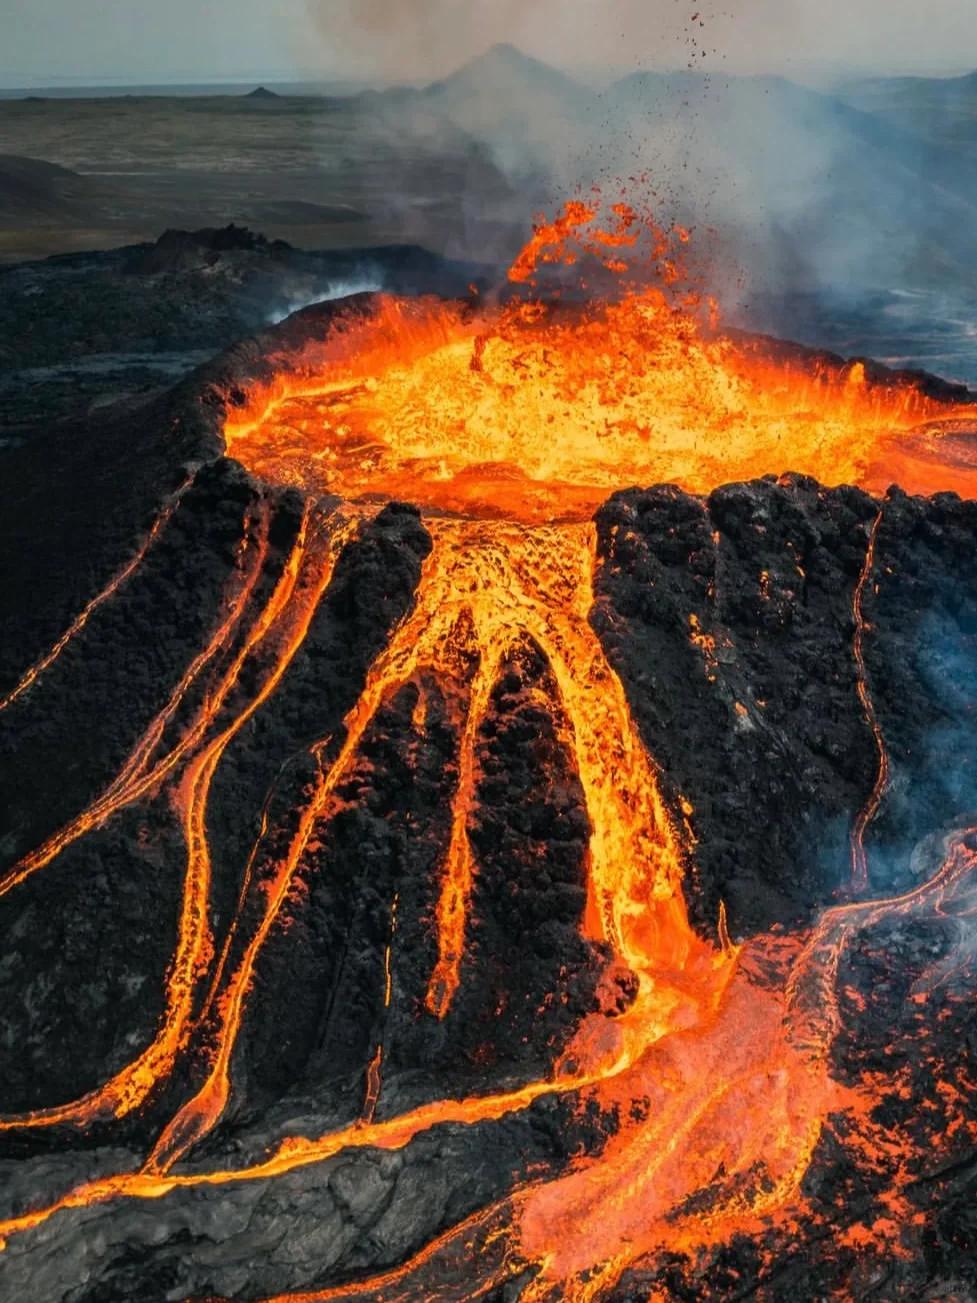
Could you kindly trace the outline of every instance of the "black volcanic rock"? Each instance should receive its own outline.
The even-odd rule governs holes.
[[[223,256],[244,252],[261,255],[266,258],[281,258],[293,252],[291,246],[280,240],[269,241],[262,235],[232,223],[223,228],[212,228],[190,231],[172,229],[165,231],[150,249],[135,252],[124,268],[131,275],[154,275],[159,273],[190,270],[201,265],[212,266]]]
[[[885,501],[879,535],[876,580],[867,595],[866,613],[872,627],[866,654],[877,709],[888,748],[893,780],[871,834],[874,885],[883,893],[910,880],[917,846],[924,838],[938,834],[961,813],[977,810],[977,753],[973,744],[977,725],[977,504],[944,493],[924,501],[893,489]]]
[[[562,1051],[583,1014],[594,1006],[595,957],[581,938],[586,892],[586,859],[589,831],[579,780],[561,737],[567,736],[558,690],[546,661],[533,643],[526,643],[504,663],[479,739],[477,805],[469,833],[478,869],[473,889],[471,922],[459,990],[446,1021],[439,1059],[447,1067],[459,1050],[480,1071],[501,1063],[518,1064],[523,1072],[539,1074]],[[547,1025],[545,1038],[537,1035],[542,1021]]]
[[[826,491],[809,479],[791,478],[724,487],[704,501],[668,487],[616,495],[598,514],[599,545],[607,561],[599,573],[594,621],[628,690],[643,739],[679,795],[692,803],[691,824],[698,839],[694,914],[705,933],[713,927],[723,898],[735,931],[749,933],[778,923],[796,923],[827,902],[848,876],[848,829],[874,782],[875,749],[857,698],[852,603],[877,507],[857,490]]]
[[[724,898],[735,932],[806,921],[849,883],[849,828],[872,789],[878,767],[877,747],[856,694],[853,596],[865,560],[869,530],[881,509],[875,564],[865,595],[869,681],[892,763],[892,782],[880,816],[867,833],[872,880],[880,894],[905,888],[912,880],[911,858],[918,840],[977,807],[977,777],[972,750],[977,701],[973,688],[977,666],[977,508],[949,493],[926,501],[895,492],[881,505],[854,488],[828,490],[801,476],[721,488],[703,501],[668,487],[616,495],[597,515],[602,555],[593,619],[627,688],[644,741],[679,795],[692,802],[696,847],[694,910],[699,927],[708,934]]]
[[[115,405],[124,397],[141,404],[157,397],[220,350],[246,339],[307,305],[344,296],[364,288],[384,288],[394,293],[464,296],[473,283],[487,284],[492,272],[483,265],[452,261],[415,245],[309,251],[233,226],[195,231],[168,230],[157,242],[100,253],[75,254],[0,268],[0,448],[35,438],[54,421],[76,422],[96,407]]]

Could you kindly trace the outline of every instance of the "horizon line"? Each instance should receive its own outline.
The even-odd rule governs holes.
[[[235,73],[211,74],[182,71],[152,78],[120,74],[51,74],[45,79],[0,72],[0,94],[7,95],[93,90],[184,89],[217,87],[276,86],[422,87],[452,75],[392,78],[363,69],[353,72],[292,69],[248,69]],[[837,60],[791,60],[786,66],[762,71],[663,64],[632,67],[608,65],[577,65],[568,67],[548,61],[509,42],[497,42],[456,65],[455,73],[499,49],[510,49],[525,58],[572,77],[618,80],[642,72],[671,75],[724,76],[731,78],[778,77],[790,80],[815,75],[840,81],[850,78],[859,80],[918,79],[951,80],[974,74],[977,65],[946,62],[888,68],[850,64]]]

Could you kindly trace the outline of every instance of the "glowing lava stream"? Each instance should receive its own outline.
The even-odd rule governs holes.
[[[961,835],[950,840],[946,860],[933,880],[895,900],[854,904],[827,911],[795,965],[785,998],[757,990],[741,974],[734,978],[722,1016],[704,1027],[705,1039],[692,1030],[665,1039],[632,1065],[651,1094],[649,1115],[630,1120],[596,1160],[584,1160],[567,1174],[538,1188],[524,1187],[512,1196],[518,1247],[506,1253],[505,1277],[535,1265],[540,1273],[527,1298],[588,1302],[619,1277],[625,1267],[661,1247],[686,1252],[727,1238],[732,1232],[761,1230],[761,1219],[794,1195],[819,1135],[825,1109],[855,1104],[854,1092],[842,1092],[827,1080],[827,1057],[840,1020],[834,988],[840,959],[852,934],[889,916],[941,912],[951,903],[973,910],[977,903],[977,855]],[[619,1084],[604,1100],[634,1101],[626,1067],[618,1064],[597,1079],[566,1075],[497,1096],[431,1103],[386,1122],[358,1123],[317,1139],[287,1138],[265,1161],[246,1168],[163,1175],[147,1171],[102,1178],[80,1186],[50,1206],[0,1223],[0,1242],[41,1225],[57,1213],[122,1198],[158,1199],[176,1190],[268,1179],[356,1148],[400,1149],[430,1127],[451,1123],[468,1125],[505,1117],[546,1094]],[[281,1296],[297,1303],[369,1296],[377,1303],[399,1303],[419,1297],[412,1275],[511,1202],[506,1200],[449,1231],[400,1268],[360,1284]],[[465,1287],[444,1293],[444,1299],[475,1299],[482,1290],[471,1283],[471,1258],[464,1259]],[[711,1196],[698,1208],[694,1196],[702,1191]]]
[[[202,651],[190,663],[163,709],[154,717],[116,777],[94,801],[35,850],[22,857],[0,879],[0,898],[47,865],[71,844],[99,826],[124,807],[140,799],[158,785],[198,743],[236,680],[236,670],[227,671],[218,687],[207,695],[195,718],[172,749],[154,763],[152,758],[190,689],[213,659],[224,651],[252,595],[267,558],[268,511],[261,510],[257,523],[257,541],[250,538],[251,518],[245,519],[245,532],[237,552],[234,573],[224,605],[226,613]],[[247,559],[247,569],[241,565]]]
[[[856,817],[850,835],[851,863],[851,887],[856,894],[866,891],[869,885],[867,854],[864,843],[865,833],[878,813],[889,783],[889,762],[888,749],[877,716],[869,684],[869,679],[865,656],[865,637],[869,628],[864,613],[865,594],[874,572],[878,536],[885,510],[881,507],[871,527],[865,560],[854,595],[853,608],[855,627],[854,653],[857,675],[857,691],[865,719],[872,733],[877,753],[877,767],[875,783],[867,801]]]
[[[207,724],[214,722],[230,687],[235,684],[247,659],[273,632],[280,645],[257,693],[195,757],[182,776],[176,800],[183,822],[187,858],[176,948],[166,979],[165,1007],[155,1039],[138,1057],[101,1087],[70,1103],[0,1120],[0,1130],[64,1124],[85,1125],[105,1116],[123,1117],[141,1104],[158,1084],[165,1080],[188,1040],[198,982],[205,976],[211,950],[208,917],[210,882],[210,857],[206,834],[206,816],[210,785],[227,746],[274,692],[305,638],[318,604],[330,581],[335,560],[352,527],[349,523],[324,533],[320,525],[311,539],[312,509],[308,504],[298,536],[273,592],[229,668],[219,691],[208,703]],[[293,601],[306,561],[309,570],[302,594]]]
[[[669,1033],[710,1024],[735,970],[735,954],[718,951],[697,937],[687,919],[681,890],[682,848],[660,792],[656,775],[634,730],[622,685],[610,667],[588,619],[592,599],[593,531],[589,526],[541,529],[468,521],[433,522],[435,545],[413,612],[400,626],[374,665],[360,700],[348,718],[345,742],[329,770],[322,773],[268,898],[267,912],[220,1004],[224,1027],[219,1052],[204,1088],[174,1119],[143,1172],[99,1180],[72,1192],[53,1207],[12,1220],[0,1228],[3,1236],[38,1225],[55,1211],[121,1196],[158,1197],[183,1186],[267,1177],[355,1146],[401,1147],[422,1130],[452,1121],[469,1125],[502,1117],[548,1093],[575,1091],[611,1078],[632,1067],[647,1049]],[[637,979],[635,999],[617,1019],[595,1014],[585,1019],[557,1075],[502,1095],[434,1103],[387,1122],[360,1123],[320,1140],[288,1140],[264,1163],[240,1172],[168,1176],[163,1172],[214,1124],[227,1099],[229,1061],[255,959],[278,913],[316,820],[349,766],[370,721],[381,704],[422,669],[432,666],[464,681],[473,654],[497,666],[506,650],[529,636],[547,656],[561,693],[591,821],[588,932],[611,943],[619,965]],[[206,844],[195,825],[205,804],[191,798],[186,807],[191,855],[184,909],[185,924],[172,973],[186,976],[170,999],[173,1027],[134,1066],[83,1104],[90,1115],[111,1101],[118,1113],[135,1106],[178,1051],[202,944]],[[188,773],[183,790],[199,796],[226,738],[226,732],[205,750]],[[470,861],[448,859],[444,875],[443,895],[468,902]],[[440,936],[440,957],[454,970],[462,949],[464,918],[452,907],[438,914],[463,930],[459,936]],[[253,703],[231,727],[237,728],[255,707]],[[477,729],[465,727],[473,746]]]
[[[182,1187],[267,1178],[355,1147],[399,1148],[431,1126],[452,1122],[474,1125],[526,1107],[541,1095],[595,1089],[602,1107],[620,1106],[623,1119],[635,1099],[648,1099],[650,1116],[625,1122],[597,1159],[538,1189],[524,1189],[514,1202],[519,1257],[539,1267],[539,1297],[602,1264],[577,1298],[585,1299],[663,1237],[672,1245],[708,1241],[788,1200],[804,1173],[834,1091],[826,1079],[825,1055],[812,1059],[785,1039],[783,1000],[736,975],[737,952],[727,941],[719,951],[696,938],[686,917],[681,888],[683,846],[663,802],[655,772],[636,735],[624,693],[591,627],[593,532],[590,526],[532,528],[496,522],[434,521],[434,545],[416,603],[372,668],[362,697],[347,719],[346,738],[333,764],[319,776],[292,843],[267,894],[266,914],[219,1002],[222,1020],[218,1051],[204,1087],[173,1119],[142,1172],[97,1181],[70,1193],[55,1206],[11,1221],[0,1232],[8,1235],[39,1224],[56,1211],[119,1197],[157,1198]],[[330,796],[349,768],[375,711],[405,683],[430,668],[470,687],[462,744],[473,747],[495,672],[507,651],[529,637],[542,649],[557,681],[591,822],[588,933],[610,943],[619,966],[637,978],[635,1002],[619,1017],[586,1017],[555,1076],[498,1096],[432,1103],[391,1121],[364,1120],[318,1140],[287,1139],[265,1162],[241,1171],[172,1174],[173,1164],[215,1124],[227,1101],[231,1058],[256,957],[277,916],[317,819],[327,816]],[[439,910],[438,920],[462,931],[439,935],[439,968],[457,980],[471,880],[470,847],[458,811],[445,868],[442,898],[465,905]],[[468,811],[473,761],[461,765],[456,804]],[[710,1200],[696,1215],[674,1218],[685,1200],[706,1191]]]
[[[683,850],[678,831],[668,817],[655,772],[634,731],[623,690],[587,620],[592,594],[593,534],[589,526],[534,528],[499,522],[434,521],[434,546],[412,611],[372,668],[336,759],[325,768],[322,743],[313,750],[321,765],[311,798],[268,895],[266,914],[219,1002],[223,1024],[218,1057],[203,1089],[173,1120],[143,1171],[99,1179],[0,1226],[0,1238],[29,1230],[58,1212],[124,1197],[156,1199],[180,1189],[267,1179],[354,1148],[399,1149],[430,1127],[451,1123],[470,1125],[502,1118],[547,1094],[591,1091],[602,1109],[617,1109],[619,1128],[599,1153],[545,1184],[524,1187],[511,1197],[511,1251],[492,1279],[530,1267],[537,1273],[524,1298],[588,1303],[619,1278],[627,1266],[657,1250],[692,1251],[742,1230],[761,1230],[762,1220],[794,1199],[828,1113],[854,1103],[828,1076],[828,1059],[839,1018],[834,988],[843,949],[853,931],[895,913],[937,909],[974,883],[974,854],[958,841],[934,881],[899,899],[829,910],[796,965],[785,995],[757,988],[737,966],[738,952],[727,943],[717,950],[698,939],[687,921],[681,887]],[[553,1076],[495,1096],[433,1102],[387,1121],[361,1121],[318,1139],[288,1138],[264,1161],[242,1169],[174,1173],[171,1166],[214,1125],[227,1099],[229,1065],[256,956],[275,920],[316,822],[329,814],[330,800],[379,707],[405,683],[431,667],[469,686],[468,718],[480,702],[477,665],[497,665],[507,649],[528,637],[540,645],[556,677],[591,821],[588,932],[611,943],[618,965],[637,977],[636,999],[621,1015],[589,1015]],[[431,1253],[372,1283],[376,1300],[417,1297],[405,1280]],[[444,894],[468,901],[470,860],[445,864]],[[216,752],[208,750],[188,776],[188,794],[205,788]],[[461,952],[461,940],[441,937],[441,959]],[[354,1287],[303,1296],[324,1299],[363,1294]],[[471,1229],[468,1223],[436,1244],[440,1253]],[[187,840],[206,859],[201,824]],[[469,1279],[452,1298],[478,1297]],[[204,806],[191,798],[187,806],[190,823]]]
[[[435,542],[413,608],[371,668],[363,692],[345,722],[345,739],[334,762],[322,771],[322,743],[315,750],[320,775],[288,851],[267,888],[263,918],[219,1001],[218,1049],[205,1084],[172,1121],[156,1145],[146,1170],[165,1171],[214,1126],[225,1108],[230,1090],[230,1064],[258,954],[286,899],[313,830],[354,762],[365,732],[381,706],[425,670],[462,684],[470,679],[450,837],[437,913],[438,960],[427,991],[430,1011],[443,1018],[459,985],[473,870],[467,823],[475,793],[475,751],[480,727],[503,658],[528,638],[545,654],[559,688],[591,824],[587,932],[593,939],[609,942],[622,972],[633,974],[639,984],[633,1005],[621,1019],[586,1019],[572,1050],[578,1076],[594,1080],[627,1066],[649,1044],[677,1028],[693,1026],[713,1014],[734,967],[734,955],[719,953],[696,936],[688,921],[681,886],[683,852],[646,753],[634,729],[624,691],[591,625],[594,531],[591,526],[525,528],[516,524],[459,520],[428,522]]]
[[[184,495],[191,486],[195,477],[191,474],[184,481],[157,515],[145,538],[132,557],[113,577],[99,593],[91,599],[52,647],[27,670],[12,690],[0,699],[0,711],[4,710],[31,688],[38,679],[60,655],[64,649],[84,628],[95,611],[115,594],[136,571],[176,510]]]
[[[877,1101],[871,1093],[837,1087],[828,1078],[828,1059],[841,1022],[836,993],[839,964],[853,935],[890,917],[971,917],[977,907],[977,829],[948,837],[944,862],[931,880],[895,899],[845,905],[827,911],[793,965],[785,996],[752,986],[741,968],[731,984],[720,1016],[704,1028],[678,1033],[654,1045],[628,1070],[599,1084],[596,1094],[602,1104],[619,1103],[621,1125],[596,1160],[581,1160],[565,1175],[539,1185],[527,1184],[438,1237],[399,1268],[353,1284],[277,1295],[265,1303],[333,1303],[365,1297],[372,1303],[411,1303],[420,1296],[434,1303],[470,1303],[488,1290],[529,1270],[536,1274],[518,1295],[522,1303],[590,1303],[619,1280],[625,1269],[659,1252],[690,1253],[739,1233],[763,1233],[772,1215],[796,1197],[828,1113],[835,1108],[869,1113]],[[937,963],[916,985],[922,990],[946,978],[947,960]],[[962,936],[955,961],[966,962],[970,949]],[[638,1119],[628,1109],[636,1099],[645,1105]],[[764,937],[748,944],[763,955]]]

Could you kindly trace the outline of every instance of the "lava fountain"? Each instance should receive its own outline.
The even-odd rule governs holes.
[[[282,372],[229,414],[225,432],[228,451],[260,476],[360,502],[402,498],[433,512],[533,523],[586,520],[612,492],[634,485],[672,482],[693,493],[788,470],[809,474],[827,486],[848,483],[881,492],[895,482],[911,493],[953,488],[965,496],[977,495],[977,469],[968,439],[976,410],[930,397],[911,376],[781,348],[772,341],[723,335],[717,326],[715,306],[682,287],[679,257],[688,233],[662,233],[619,204],[604,265],[621,278],[617,298],[557,303],[518,298],[496,308],[380,296],[339,324],[322,344],[284,360]],[[510,273],[518,286],[534,288],[539,262],[576,264],[582,247],[593,259],[607,247],[587,232],[599,217],[597,207],[572,203],[563,219],[541,227]],[[637,257],[634,264],[619,259],[622,242]]]

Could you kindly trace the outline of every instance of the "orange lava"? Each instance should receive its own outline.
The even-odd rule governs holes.
[[[651,244],[640,265],[656,275],[653,285],[623,280],[618,298],[583,304],[515,300],[498,308],[380,297],[341,320],[324,341],[284,363],[273,383],[255,388],[244,407],[231,410],[225,430],[228,451],[261,476],[355,501],[402,499],[433,511],[534,523],[586,519],[614,490],[670,482],[695,492],[708,492],[722,484],[790,471],[810,474],[827,486],[850,482],[880,492],[896,481],[908,491],[954,490],[977,497],[977,410],[930,399],[910,382],[872,383],[864,363],[837,365],[716,332],[697,296],[680,291],[679,251],[686,233],[662,233],[625,209],[608,241],[638,247],[643,234]],[[555,223],[541,226],[510,275],[517,284],[531,283],[539,260],[574,264],[581,252],[592,259],[603,251],[595,207],[577,204]],[[619,270],[617,259],[603,257],[604,266]]]
[[[852,1102],[828,1077],[828,1054],[836,1027],[829,1013],[801,1034],[796,1007],[826,980],[807,949],[780,997],[741,972],[722,908],[716,949],[701,942],[688,923],[681,889],[687,846],[680,815],[664,802],[655,768],[637,738],[622,688],[589,624],[595,551],[587,517],[616,488],[666,481],[703,493],[729,481],[794,470],[823,481],[886,489],[893,463],[906,489],[950,488],[977,495],[976,413],[928,398],[910,382],[872,382],[865,364],[824,364],[750,340],[735,343],[706,325],[696,297],[676,291],[681,276],[677,254],[688,235],[651,229],[646,259],[657,281],[596,304],[546,306],[521,299],[492,309],[382,298],[356,313],[228,417],[227,449],[262,476],[365,503],[397,496],[422,505],[434,543],[415,607],[372,669],[366,691],[348,723],[347,746],[354,746],[384,700],[428,671],[461,690],[459,779],[435,925],[440,954],[428,991],[428,1010],[443,1017],[464,977],[465,931],[476,864],[466,833],[477,786],[474,743],[501,665],[521,639],[540,647],[554,675],[591,826],[586,934],[611,946],[615,970],[635,980],[635,1000],[621,1016],[585,1018],[552,1083],[574,1085],[626,1120],[601,1155],[554,1182],[527,1189],[514,1201],[519,1257],[538,1271],[524,1299],[596,1299],[630,1264],[657,1249],[690,1250],[758,1223],[794,1200],[828,1114]],[[535,286],[542,266],[591,260],[620,275],[648,232],[631,209],[618,205],[609,232],[596,225],[597,206],[577,202],[536,232],[510,273],[513,283]],[[880,516],[871,531],[853,606],[858,695],[879,752],[878,778],[851,833],[853,886],[868,885],[864,834],[885,796],[888,757],[873,706],[865,657],[865,591],[872,578]],[[834,936],[826,971],[835,977],[849,916],[829,914],[822,931]],[[711,669],[717,650],[692,617],[691,636]],[[368,1071],[369,1117],[375,1108],[382,1048]],[[399,1297],[405,1273],[375,1283],[378,1297]]]
[[[871,527],[865,561],[854,593],[853,610],[855,625],[854,653],[857,675],[857,691],[866,721],[871,729],[877,752],[878,764],[875,783],[868,799],[853,824],[850,837],[852,876],[851,881],[852,889],[857,893],[865,891],[869,884],[867,856],[864,841],[866,831],[879,812],[889,781],[889,758],[885,739],[877,717],[869,685],[869,677],[865,659],[865,641],[868,628],[864,612],[864,601],[867,588],[872,579],[875,563],[878,533],[882,523],[884,512],[880,510]]]

